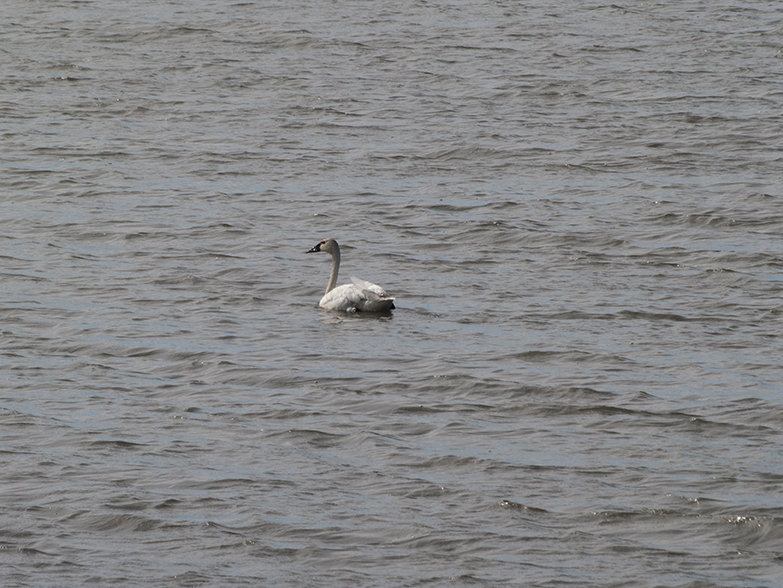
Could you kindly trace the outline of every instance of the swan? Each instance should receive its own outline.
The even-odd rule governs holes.
[[[380,286],[351,276],[352,283],[335,287],[337,281],[340,264],[340,249],[336,240],[329,238],[321,241],[305,253],[322,252],[330,253],[332,257],[332,265],[330,278],[324,295],[319,302],[320,307],[327,310],[337,310],[349,312],[380,312],[395,308],[393,303],[395,298],[388,295]]]

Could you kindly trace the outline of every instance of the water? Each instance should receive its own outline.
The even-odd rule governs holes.
[[[2,335],[0,570],[3,586],[783,586],[781,269],[783,262],[781,33],[783,10],[772,2],[690,2],[641,4],[474,2],[196,2],[6,2],[1,9]],[[320,311],[316,305],[328,278],[329,257],[303,253],[325,236],[337,237],[343,248],[342,284],[353,274],[380,283],[399,300],[391,316],[348,316]]]

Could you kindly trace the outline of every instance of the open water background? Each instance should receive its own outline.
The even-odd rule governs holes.
[[[778,2],[717,0],[643,3],[474,1],[5,1],[0,8],[0,252],[2,267],[0,406],[0,578],[3,586],[493,586],[783,587],[783,139],[783,8]],[[316,308],[328,277],[329,258],[303,253],[326,235],[343,244],[342,284],[353,274],[379,283],[399,299],[391,316],[345,316]]]

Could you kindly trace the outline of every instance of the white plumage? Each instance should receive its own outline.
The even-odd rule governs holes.
[[[381,312],[394,308],[394,297],[390,297],[379,285],[356,278],[351,276],[352,283],[335,287],[338,277],[340,262],[340,251],[338,243],[333,239],[324,239],[306,253],[325,251],[332,255],[332,268],[329,282],[324,295],[319,302],[319,306],[327,310],[336,310],[350,312]]]

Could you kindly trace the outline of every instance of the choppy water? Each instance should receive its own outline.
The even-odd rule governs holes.
[[[783,9],[774,2],[665,2],[624,5],[589,2],[219,2],[15,1],[0,7],[0,108],[2,305],[0,571],[3,586],[783,586],[783,372],[782,368],[783,183]],[[330,314],[315,307],[328,278],[329,258],[303,253],[325,235],[343,244],[343,273],[378,282],[398,298],[396,311],[383,317]]]

